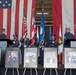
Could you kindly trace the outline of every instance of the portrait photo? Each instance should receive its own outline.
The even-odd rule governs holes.
[[[46,63],[53,64],[51,63],[55,63],[55,52],[46,52],[45,55],[47,56],[46,61]]]
[[[65,48],[64,55],[64,67],[67,68],[76,68],[76,48]]]
[[[66,61],[67,63],[71,63],[75,64],[76,62],[76,52],[66,52]]]
[[[25,48],[24,53],[24,67],[29,68],[37,68],[37,48]]]
[[[44,68],[57,68],[57,48],[44,48]]]
[[[25,62],[28,63],[36,63],[36,53],[32,52],[26,52],[25,57]]]
[[[6,62],[5,66],[9,68],[18,67],[19,65],[18,66],[19,62],[19,52],[18,48],[15,49],[11,48],[7,48],[8,50],[6,52]]]
[[[17,63],[18,59],[17,55],[18,57],[18,52],[16,51],[8,51],[7,63],[12,64],[13,64]]]

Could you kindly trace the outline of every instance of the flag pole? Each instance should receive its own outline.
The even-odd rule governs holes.
[[[42,11],[40,12],[44,11],[44,5],[43,0],[42,1]],[[41,48],[45,46],[40,46],[39,44],[39,48]],[[40,39],[39,38],[39,40],[40,40]]]
[[[59,42],[58,47],[58,64],[61,65],[62,65],[62,60],[63,48],[62,35],[62,31],[61,26],[60,24],[59,31],[59,35],[58,44]],[[62,49],[62,50],[61,51],[61,49]]]

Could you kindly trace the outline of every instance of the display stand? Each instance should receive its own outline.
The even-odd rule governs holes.
[[[45,75],[46,69],[45,67],[43,74],[44,75]],[[50,69],[50,75],[52,75],[52,69]],[[55,69],[56,75],[58,75],[57,69]]]
[[[6,75],[8,70],[8,68],[6,68],[4,75]],[[12,70],[12,75],[14,75],[14,67]],[[16,68],[17,72],[18,75],[19,75],[19,71],[18,68]]]
[[[30,70],[30,75],[32,75],[32,67]],[[25,75],[26,69],[25,67],[23,74],[24,75]],[[35,69],[36,75],[38,75],[36,67]]]
[[[66,75],[67,69],[65,69],[64,74],[65,75]],[[70,69],[70,75],[72,75],[72,69]]]
[[[32,75],[32,68],[30,68],[30,75]],[[26,69],[25,67],[23,74],[24,75],[25,75]],[[35,68],[36,75],[38,75],[37,69]]]

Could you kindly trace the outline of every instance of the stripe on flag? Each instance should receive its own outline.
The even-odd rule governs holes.
[[[3,27],[3,9],[0,8],[0,34],[1,32],[1,31]]]
[[[18,34],[19,24],[19,10],[20,0],[16,0],[16,7],[15,20],[15,34]],[[19,35],[18,36],[19,38]],[[18,38],[17,37],[17,39],[18,39]]]
[[[8,12],[7,17],[8,15],[7,20],[7,38],[10,38],[10,34],[11,28],[10,30],[11,26],[11,9],[7,9],[9,10],[6,12]]]
[[[10,35],[11,33],[10,38],[13,39],[13,34],[15,34],[15,16],[16,4],[16,0],[12,0],[12,4],[11,11],[11,28]]]
[[[35,16],[35,12],[36,4],[36,0],[33,0],[32,5],[32,10],[31,17],[32,15],[31,21],[31,25],[30,32],[31,44],[32,46],[34,44],[36,37],[35,33],[36,35],[36,27]],[[33,4],[33,2],[34,2],[34,3]]]
[[[19,30],[18,35],[19,35],[18,39],[20,39],[22,35],[22,26],[23,16],[23,12],[24,0],[20,0],[20,4],[19,11]]]
[[[27,34],[27,22],[25,10],[24,8],[23,15],[23,19],[22,30],[22,37],[25,38],[26,38]]]
[[[74,0],[74,34],[76,40],[76,0]]]
[[[27,28],[28,32],[27,36],[30,40],[30,30],[31,28],[30,29],[31,23],[31,17],[29,16],[32,16],[32,12],[31,14],[32,10],[32,0],[28,0],[27,11]]]
[[[62,23],[63,33],[63,37],[65,33],[66,25],[68,26],[66,27],[71,29],[71,33],[75,34],[74,33],[74,0],[62,0]]]
[[[32,20],[31,31],[31,45],[33,45],[35,41],[36,37],[35,35],[36,33],[36,25],[34,15],[35,15],[34,11],[35,13],[35,9],[33,8],[32,16]]]
[[[4,9],[3,12],[3,27],[5,30],[6,36],[7,34],[7,9]]]

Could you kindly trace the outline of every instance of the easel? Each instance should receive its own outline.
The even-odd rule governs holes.
[[[8,68],[6,68],[4,75],[6,75],[8,70]],[[14,67],[12,70],[12,75],[14,75]],[[16,68],[17,72],[18,75],[19,75],[19,71],[18,68]]]
[[[30,68],[30,75],[32,75],[32,68]],[[23,74],[24,75],[25,75],[26,69],[25,67]],[[36,67],[35,69],[36,75],[38,75]]]
[[[65,75],[66,75],[67,69],[65,69],[64,74]],[[72,69],[70,69],[70,75],[72,75]]]
[[[45,75],[46,69],[45,67],[43,74],[44,75]],[[52,69],[50,69],[50,75],[52,75]],[[57,69],[55,69],[56,75],[58,75]]]

